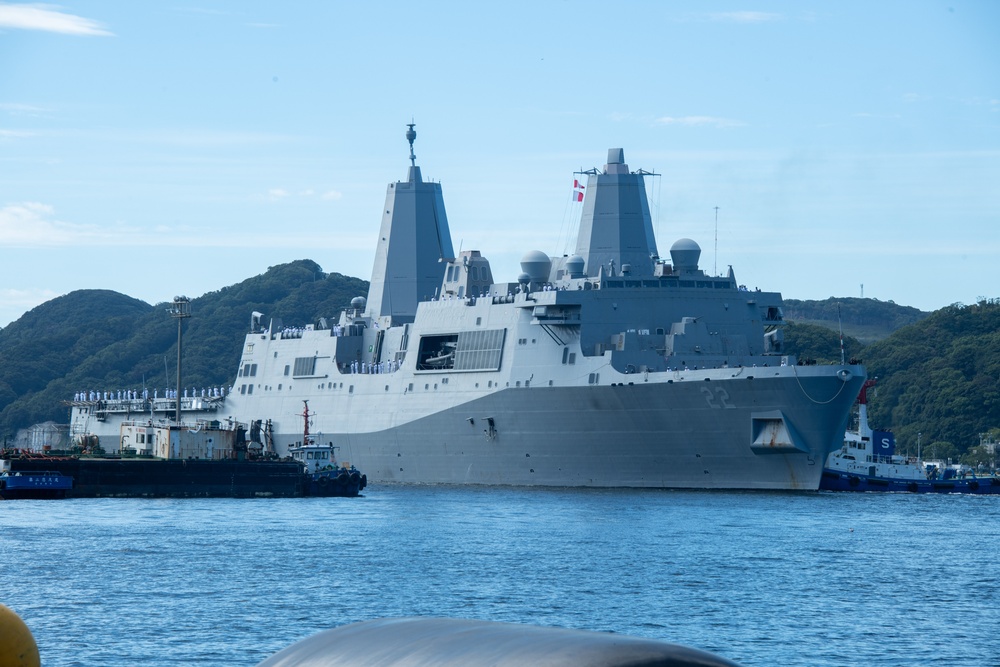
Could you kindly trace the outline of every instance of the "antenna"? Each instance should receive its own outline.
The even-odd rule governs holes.
[[[840,304],[838,302],[838,323],[840,339],[841,365],[845,365],[845,352],[844,347]]]
[[[715,261],[713,271],[714,275],[718,275],[717,270],[717,262],[718,240],[718,216],[719,206],[714,207],[715,213]]]
[[[407,124],[408,130],[405,135],[410,145],[410,154],[411,166],[415,166],[415,155],[413,151],[413,144],[416,137],[416,133],[414,129],[416,123],[410,122],[412,123]]]

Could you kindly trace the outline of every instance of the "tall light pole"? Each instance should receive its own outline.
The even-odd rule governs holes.
[[[173,318],[177,319],[178,327],[177,350],[176,391],[176,407],[175,420],[179,426],[181,422],[181,389],[182,383],[181,376],[182,354],[182,328],[183,320],[191,316],[190,309],[190,300],[184,296],[175,296],[172,307],[168,311]]]

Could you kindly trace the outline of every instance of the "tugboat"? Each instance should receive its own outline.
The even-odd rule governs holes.
[[[16,472],[10,470],[8,466],[4,466],[0,471],[0,499],[6,500],[15,499],[62,499],[66,497],[67,493],[73,486],[73,478],[56,471]],[[4,460],[1,464],[10,464]]]
[[[935,466],[926,464],[918,458],[900,456],[895,453],[895,441],[892,432],[870,429],[867,419],[867,390],[875,385],[877,379],[866,379],[858,396],[859,420],[857,432],[846,431],[843,447],[829,455],[822,474],[819,489],[831,491],[861,491],[929,493],[1000,494],[1000,479],[993,477],[957,477],[954,470],[946,470],[942,475]]]
[[[356,497],[367,485],[367,476],[348,463],[338,464],[335,457],[336,446],[331,443],[325,445],[317,443],[310,435],[309,428],[312,415],[309,411],[308,401],[304,401],[304,410],[301,415],[304,421],[303,438],[302,444],[293,445],[289,449],[289,453],[293,459],[303,465],[306,478],[304,491],[306,496],[333,497]]]

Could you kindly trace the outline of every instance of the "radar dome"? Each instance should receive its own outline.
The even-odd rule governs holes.
[[[670,253],[671,259],[675,268],[682,271],[693,271],[697,270],[701,252],[700,246],[694,241],[688,238],[683,238],[678,240],[671,246]]]
[[[359,310],[364,310],[366,303],[366,298],[361,296],[356,296],[351,301],[351,305],[352,309]]]
[[[565,266],[568,273],[571,278],[578,278],[582,277],[584,272],[585,261],[580,255],[574,255],[566,260]]]
[[[523,256],[520,265],[523,272],[529,275],[532,283],[542,283],[547,282],[551,266],[551,260],[545,253],[536,250],[530,251]]]

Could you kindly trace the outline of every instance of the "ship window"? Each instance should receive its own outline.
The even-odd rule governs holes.
[[[251,384],[249,385],[248,386],[247,393],[248,395],[253,393],[254,384]]]
[[[284,367],[284,375],[287,376],[289,375],[290,370],[290,366],[286,364]]]
[[[242,394],[246,394],[246,384],[242,384],[244,385],[241,385],[240,393]]]
[[[476,320],[476,325],[479,326],[481,325],[481,321],[482,319],[481,317],[477,317]]]
[[[569,357],[568,364],[571,365],[575,364],[575,360],[576,356],[575,353],[570,353]]]
[[[293,376],[310,376],[315,374],[316,356],[304,357],[296,358],[294,363]]]
[[[520,381],[516,381],[516,385],[514,386],[519,387],[521,386],[521,382]]]
[[[350,392],[348,393],[353,393],[354,387],[354,385],[350,385],[348,391]]]
[[[389,385],[385,385],[384,388],[384,389],[386,392],[389,391]]]
[[[257,368],[257,364],[252,364],[250,368],[250,375],[252,376],[256,376]]]

